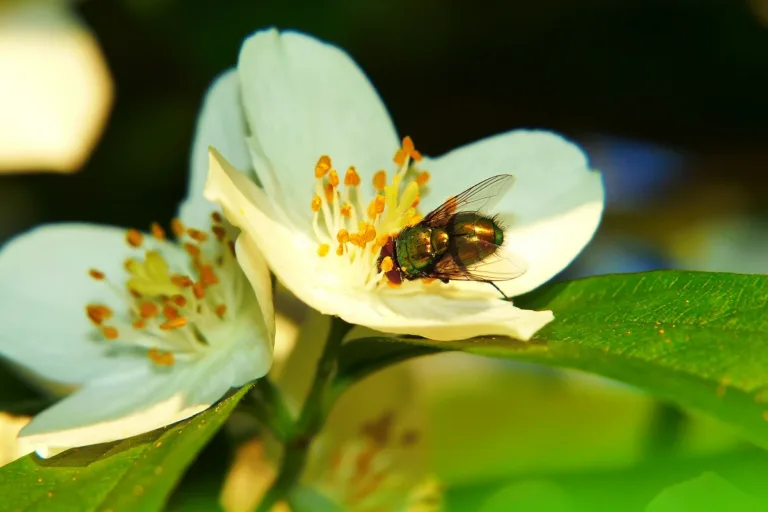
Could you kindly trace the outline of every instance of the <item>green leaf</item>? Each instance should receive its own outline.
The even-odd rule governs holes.
[[[707,472],[698,477],[669,487],[661,492],[646,508],[646,512],[670,512],[693,511],[728,512],[736,510],[743,512],[758,512],[764,509],[756,499],[736,487],[728,481],[712,472]]]
[[[4,510],[14,511],[18,510],[31,511],[41,510],[76,511],[111,510],[115,512],[126,511],[150,511],[162,509],[170,493],[197,454],[218,430],[250,387],[246,386],[233,395],[211,408],[191,418],[167,427],[121,441],[74,449],[50,459],[43,460],[33,454],[0,468],[0,493]]]
[[[411,338],[370,338],[349,342],[342,350],[362,352],[358,343],[386,345],[376,350],[396,352],[398,361],[424,354],[424,346],[434,350],[459,350],[480,355],[512,359],[583,370],[625,382],[688,408],[706,413],[735,426],[741,434],[763,447],[768,447],[768,276],[672,271],[659,271],[647,273],[603,276],[547,286],[517,300],[516,305],[530,309],[552,309],[556,320],[540,331],[529,344],[498,337],[442,342]],[[368,370],[363,360],[356,368],[355,375],[365,375]],[[415,347],[410,354],[401,347],[393,348],[398,343]]]

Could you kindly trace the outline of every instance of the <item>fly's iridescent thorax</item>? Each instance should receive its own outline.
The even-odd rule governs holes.
[[[397,260],[400,270],[405,278],[410,280],[425,276],[434,266],[436,262],[447,250],[449,242],[449,236],[445,229],[437,228],[431,228],[421,224],[403,229],[396,238],[395,245]]]

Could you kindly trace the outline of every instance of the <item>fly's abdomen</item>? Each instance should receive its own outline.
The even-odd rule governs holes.
[[[466,266],[476,263],[494,254],[503,242],[503,230],[492,218],[470,212],[464,212],[454,215],[449,232],[450,238],[450,251],[459,262]]]
[[[414,279],[419,277],[433,266],[436,256],[432,243],[432,228],[417,225],[412,227],[404,229],[397,237],[396,246],[397,260],[401,271],[406,279]]]

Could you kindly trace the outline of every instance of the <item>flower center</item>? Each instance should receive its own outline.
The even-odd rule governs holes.
[[[429,180],[429,173],[424,170],[419,171],[410,163],[421,161],[422,156],[415,148],[410,137],[405,137],[393,158],[396,167],[392,180],[388,183],[386,170],[379,170],[374,174],[372,184],[376,195],[365,208],[360,190],[361,180],[354,166],[348,168],[344,177],[343,186],[337,171],[333,168],[331,158],[326,155],[321,156],[315,167],[315,193],[311,205],[313,213],[313,231],[319,243],[317,251],[319,256],[340,258],[350,265],[349,274],[353,282],[367,288],[374,288],[382,279],[383,273],[378,270],[376,263],[381,249],[391,237],[403,229],[420,221],[422,217],[417,212],[421,191]]]
[[[125,304],[125,309],[117,314],[106,304],[90,304],[86,306],[86,314],[104,340],[113,341],[125,347],[143,349],[151,361],[160,366],[171,366],[179,359],[187,359],[201,355],[218,339],[220,331],[237,311],[241,301],[243,283],[234,255],[234,244],[230,241],[220,215],[214,212],[211,230],[207,232],[185,227],[176,219],[171,223],[178,244],[183,250],[186,258],[170,258],[169,243],[162,228],[156,223],[152,225],[150,238],[133,228],[126,233],[126,242],[136,250],[144,250],[143,258],[129,258],[124,265],[128,275],[122,287],[110,279],[102,272],[93,268],[89,272],[91,278],[105,282]]]
[[[413,458],[409,452],[419,444],[419,432],[395,428],[395,414],[387,412],[377,419],[362,426],[358,435],[331,454],[330,468],[324,474],[320,484],[326,494],[346,509],[363,511],[372,510],[416,510],[426,512],[439,510],[442,502],[442,490],[434,478],[423,476],[413,471]]]

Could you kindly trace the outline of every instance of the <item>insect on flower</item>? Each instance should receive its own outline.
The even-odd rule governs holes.
[[[508,300],[510,300],[493,282],[510,280],[525,274],[526,264],[522,260],[514,261],[507,255],[503,258],[499,256],[499,250],[504,242],[504,230],[496,217],[482,213],[491,210],[513,185],[515,176],[504,174],[486,179],[456,196],[450,198],[416,224],[405,228],[387,240],[381,251],[377,262],[378,270],[384,273],[388,281],[394,285],[402,284],[402,280],[437,279],[445,283],[454,280],[489,282]]]

